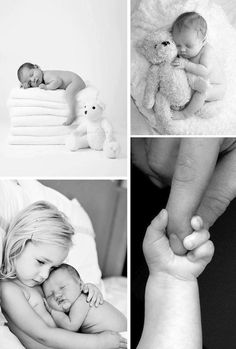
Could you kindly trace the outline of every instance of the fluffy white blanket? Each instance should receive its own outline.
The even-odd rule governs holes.
[[[236,133],[236,68],[235,64],[236,60],[236,31],[229,23],[222,9],[211,0],[140,0],[140,4],[132,15],[131,40],[131,94],[136,105],[156,134],[200,135],[232,135]],[[215,102],[207,103],[203,109],[202,117],[196,116],[186,120],[171,120],[167,125],[161,122],[156,120],[154,112],[146,109],[142,106],[143,95],[146,84],[147,71],[149,67],[149,63],[137,52],[136,47],[138,41],[142,39],[149,32],[161,28],[169,29],[177,16],[182,13],[188,11],[195,11],[200,13],[207,20],[208,26],[208,40],[214,48],[225,69],[227,80],[227,92],[223,102]],[[209,118],[206,117],[213,116]]]
[[[67,117],[51,115],[34,115],[33,118],[30,114],[29,116],[20,116],[12,117],[11,120],[11,125],[15,127],[24,126],[22,127],[33,126],[40,126],[38,127],[45,126],[58,126],[63,124],[67,119]]]

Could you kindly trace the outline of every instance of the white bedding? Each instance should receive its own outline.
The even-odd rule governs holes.
[[[235,83],[236,79],[236,70],[235,66],[236,56],[236,31],[229,23],[222,10],[219,6],[215,5],[213,1],[195,0],[181,0],[177,1],[169,0],[140,0],[132,2],[132,7],[134,10],[132,17],[132,53],[131,76],[131,93],[136,105],[133,105],[132,116],[132,134],[187,134],[192,135],[196,134],[203,135],[232,135],[236,133],[236,87]],[[207,19],[209,26],[209,40],[214,46],[220,58],[223,62],[227,77],[228,87],[222,110],[218,107],[215,108],[215,116],[210,119],[204,119],[196,117],[186,120],[177,121],[171,120],[167,128],[163,129],[163,125],[159,124],[153,127],[151,120],[152,111],[147,112],[142,106],[142,97],[145,85],[146,72],[148,68],[148,64],[144,62],[144,58],[137,54],[135,47],[136,43],[145,33],[158,27],[169,27],[177,15],[183,12],[192,10],[198,11]],[[235,19],[236,15],[235,2],[230,1],[227,5],[224,0],[224,7],[227,11],[232,24],[236,27]],[[141,112],[146,117],[140,117]],[[218,0],[217,2],[223,3],[223,0]]]

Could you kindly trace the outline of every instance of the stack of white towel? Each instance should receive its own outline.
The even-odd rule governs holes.
[[[71,131],[77,127],[78,123],[78,119],[70,126],[65,126],[62,124],[66,121],[69,114],[69,109],[65,99],[65,90],[44,90],[37,88],[21,89],[23,88],[15,88],[11,91],[8,103],[9,112],[11,119],[11,128],[9,140],[9,144],[15,144],[48,145],[65,144],[65,138]],[[77,95],[77,113],[78,117],[80,109],[86,101],[97,100],[98,92],[94,87],[87,87]]]

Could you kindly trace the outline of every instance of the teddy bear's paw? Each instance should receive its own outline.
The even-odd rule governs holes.
[[[120,146],[118,142],[114,141],[110,142],[105,142],[104,145],[103,149],[105,153],[108,158],[117,158],[120,152]]]
[[[143,101],[143,106],[147,109],[152,109],[154,105],[154,101],[155,103],[154,99],[149,98],[145,97]]]
[[[66,139],[65,144],[67,149],[72,150],[70,151],[74,151],[78,150],[79,147],[78,144],[76,137],[73,135],[69,135]]]

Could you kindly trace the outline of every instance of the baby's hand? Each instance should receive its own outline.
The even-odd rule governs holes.
[[[118,349],[127,348],[127,340],[120,335],[119,333],[112,331],[105,331],[98,334],[99,338],[98,345],[97,347],[100,349]]]
[[[162,210],[158,216],[154,219],[148,228],[144,239],[143,246],[144,254],[149,268],[150,274],[155,275],[161,273],[166,273],[175,277],[176,278],[184,280],[192,280],[200,275],[212,258],[214,251],[214,244],[209,240],[210,236],[209,231],[202,229],[203,224],[200,217],[193,217],[191,221],[192,227],[195,231],[183,240],[184,247],[189,251],[186,255],[182,256],[175,255],[170,246],[169,240],[166,235],[166,230],[168,219],[168,214],[166,210]],[[170,239],[175,239],[175,235],[171,234]]]
[[[43,300],[45,306],[47,310],[50,314],[52,313],[52,309],[48,304],[46,299],[44,297]]]
[[[29,86],[27,82],[21,84],[21,88],[25,89],[29,88]]]
[[[186,65],[187,62],[189,62],[185,59],[180,57],[181,58],[177,58],[170,64],[173,66],[180,69],[185,69]]]
[[[41,83],[39,86],[40,89],[45,89],[46,91],[47,88],[45,84]]]
[[[90,283],[87,283],[83,285],[82,292],[84,293],[88,293],[87,300],[88,303],[89,301],[91,308],[94,304],[96,308],[97,307],[101,304],[103,304],[103,296],[101,292],[94,284]]]

